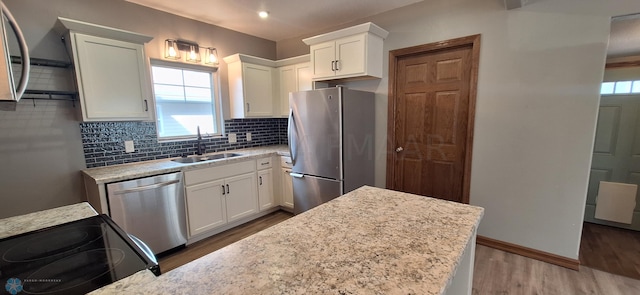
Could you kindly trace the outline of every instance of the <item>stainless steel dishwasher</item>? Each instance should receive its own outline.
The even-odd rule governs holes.
[[[161,175],[127,181],[107,184],[107,191],[110,216],[124,231],[137,237],[149,246],[155,255],[186,243],[187,237],[183,176],[182,172],[174,173]]]

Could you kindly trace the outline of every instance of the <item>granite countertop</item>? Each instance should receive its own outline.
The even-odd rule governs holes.
[[[230,158],[187,164],[179,163],[171,161],[173,158],[132,163],[103,167],[84,169],[82,173],[95,180],[96,184],[101,184],[154,175],[205,168],[206,167],[223,165],[273,155],[280,155],[289,156],[289,151],[287,145],[275,145],[271,146],[265,146],[204,154],[209,155],[232,152],[242,154],[241,156]]]
[[[333,294],[442,294],[450,283],[463,256],[467,243],[472,237],[484,213],[484,208],[455,203],[426,197],[365,186],[347,194],[157,277],[148,272],[141,272],[95,291],[92,294],[306,294],[328,293]]]
[[[0,219],[0,238],[3,238],[28,232],[65,223],[97,215],[97,212],[86,202],[71,205],[32,213],[3,219]]]

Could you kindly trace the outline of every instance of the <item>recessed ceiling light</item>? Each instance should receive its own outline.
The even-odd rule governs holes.
[[[268,17],[269,13],[266,11],[262,11],[258,12],[259,17],[263,18],[263,19]]]

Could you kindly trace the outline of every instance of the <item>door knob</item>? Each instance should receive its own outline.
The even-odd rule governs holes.
[[[399,147],[395,149],[396,152],[400,152],[404,150],[402,147]]]

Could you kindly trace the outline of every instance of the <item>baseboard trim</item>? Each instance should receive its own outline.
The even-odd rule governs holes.
[[[574,270],[579,270],[580,261],[576,259],[573,259],[542,251],[518,245],[493,239],[478,235],[476,242],[477,244],[508,252],[534,259],[564,267]]]

